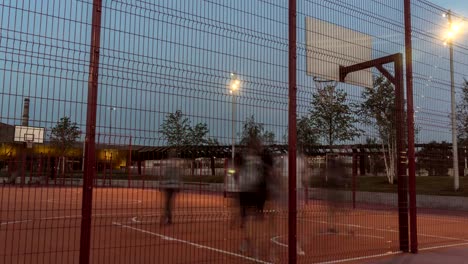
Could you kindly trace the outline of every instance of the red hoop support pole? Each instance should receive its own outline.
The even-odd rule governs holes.
[[[95,142],[96,126],[97,98],[99,69],[100,42],[101,28],[102,6],[102,0],[93,0],[92,21],[89,74],[88,85],[87,116],[86,127],[85,150],[85,160],[83,180],[82,210],[80,241],[79,264],[89,264],[90,260],[91,227],[92,213],[93,182],[96,174],[96,146]]]
[[[297,136],[297,114],[296,112],[297,104],[296,100],[297,90],[297,14],[296,10],[297,2],[296,0],[289,0],[288,17],[289,30],[288,35],[289,40],[288,65],[289,98],[288,121],[288,159],[289,157],[288,166],[288,191],[289,195],[288,204],[289,208],[288,217],[288,253],[289,263],[293,264],[297,263],[297,197],[296,174],[297,170],[296,166]]]
[[[414,139],[415,135],[414,126],[414,116],[413,93],[413,79],[412,56],[412,42],[411,33],[412,29],[411,22],[411,0],[405,0],[404,3],[405,38],[406,80],[407,123],[408,131],[407,135],[408,143],[408,151],[407,155],[408,163],[409,190],[410,234],[410,249],[412,253],[418,253],[417,221],[416,187],[415,162],[415,152]]]

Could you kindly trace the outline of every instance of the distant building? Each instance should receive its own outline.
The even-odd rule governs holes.
[[[0,143],[6,143],[13,142],[14,140],[14,133],[15,127],[12,125],[10,125],[3,123],[0,122]]]

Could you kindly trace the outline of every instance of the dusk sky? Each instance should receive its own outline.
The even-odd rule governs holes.
[[[466,0],[431,0],[431,2],[440,6],[447,9],[451,9],[453,12],[458,13],[463,16],[468,17],[468,4]]]
[[[228,93],[229,73],[236,72],[242,82],[237,101],[237,133],[241,132],[242,123],[250,114],[276,134],[276,140],[281,144],[287,127],[287,50],[287,6],[273,1],[215,1],[181,0],[177,1],[161,1],[156,5],[146,2],[104,1],[101,43],[101,64],[97,123],[100,142],[107,142],[111,133],[113,142],[127,142],[130,137],[139,141],[133,144],[150,145],[163,145],[159,128],[166,115],[180,108],[194,123],[205,122],[210,129],[210,135],[226,145],[231,139],[232,98]],[[87,83],[89,59],[90,1],[64,2],[60,0],[49,1],[45,6],[35,1],[25,2],[5,1],[0,8],[2,20],[0,44],[0,82],[3,88],[0,100],[0,122],[18,124],[21,113],[23,97],[31,97],[31,125],[49,128],[62,116],[69,116],[84,129],[86,118]],[[373,58],[404,51],[404,41],[402,1],[366,1],[358,0],[336,1],[309,1],[298,1],[298,117],[307,114],[311,106],[310,99],[317,86],[312,77],[305,74],[306,57],[305,18],[312,17],[371,36]],[[418,137],[419,142],[450,140],[449,122],[450,104],[448,60],[448,49],[443,46],[443,33],[447,27],[440,8],[427,6],[420,8],[426,1],[414,1],[413,20],[413,52],[415,76],[414,89],[417,125],[421,128]],[[467,33],[455,41],[455,75],[457,90],[468,73]],[[438,1],[433,2],[458,14],[468,14],[466,1]],[[359,103],[362,89],[346,84],[339,84],[348,94],[348,102]],[[355,142],[364,142],[366,137],[376,137],[374,129],[360,125],[367,133]]]

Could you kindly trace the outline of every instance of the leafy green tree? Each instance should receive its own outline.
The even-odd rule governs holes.
[[[429,176],[447,176],[448,174],[449,168],[451,168],[453,164],[452,153],[450,146],[447,142],[443,141],[444,142],[439,143],[435,141],[431,141],[431,142],[425,145],[421,150],[417,152],[417,169],[423,169],[427,171]]]
[[[372,88],[365,88],[361,96],[363,100],[360,106],[360,114],[363,123],[374,126],[378,133],[386,170],[386,175],[389,183],[393,184],[396,173],[395,160],[396,162],[396,111],[394,85],[383,76],[379,76],[374,79],[374,83]]]
[[[214,145],[219,144],[217,140],[209,137],[209,130],[206,123],[199,123],[192,127],[189,118],[185,117],[181,110],[177,110],[175,113],[171,113],[167,114],[159,131],[167,141],[167,144],[171,146],[196,145]]]
[[[457,136],[460,143],[460,145],[464,145],[464,146],[468,145],[468,80],[464,78],[464,83],[461,94],[461,99],[457,104],[456,108],[457,118],[457,128],[458,134]]]
[[[264,124],[256,122],[253,114],[251,116],[247,118],[243,125],[243,129],[242,131],[240,144],[244,145],[248,143],[249,139],[254,138],[260,139],[263,143],[267,144],[271,144],[274,143],[275,139],[275,135],[272,131],[268,131],[264,129]]]
[[[187,117],[184,116],[181,110],[178,110],[174,113],[168,113],[165,118],[162,125],[161,129],[159,131],[167,141],[168,145],[173,146],[189,145],[190,141],[188,140],[190,139],[189,135],[191,130],[190,121]]]
[[[77,123],[70,120],[70,118],[65,116],[61,118],[51,130],[50,139],[51,143],[58,149],[61,156],[64,157],[73,147],[79,137],[80,137],[81,131],[77,125]]]
[[[299,146],[309,146],[316,145],[318,141],[318,136],[317,129],[315,129],[312,125],[312,123],[310,117],[306,115],[301,117],[297,120],[297,142]]]
[[[351,104],[346,103],[347,93],[341,89],[336,88],[336,86],[330,85],[319,89],[313,95],[311,103],[312,107],[310,110],[309,120],[312,128],[316,131],[318,136],[324,139],[329,145],[333,145],[338,141],[352,140],[356,137],[360,135],[362,131],[355,126],[358,121],[356,117],[356,113]]]
[[[315,129],[312,125],[312,123],[309,116],[305,115],[297,119],[297,142],[298,146],[309,146],[316,145],[318,141],[318,136],[317,129]],[[288,140],[288,134],[286,133],[283,138],[286,143]]]
[[[76,141],[80,136],[81,132],[76,123],[71,121],[70,118],[65,116],[61,118],[51,130],[50,139],[51,143],[57,150],[60,156],[59,159],[59,163],[58,167],[62,174],[64,174],[67,167],[66,164],[66,155],[73,149],[73,145],[77,142]]]
[[[218,145],[218,143],[217,139],[212,138],[208,137],[209,131],[209,130],[206,123],[199,123],[194,126],[190,128],[189,135],[190,144],[193,145]]]

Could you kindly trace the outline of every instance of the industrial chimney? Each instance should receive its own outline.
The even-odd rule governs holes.
[[[29,110],[30,100],[29,98],[25,98],[24,101],[23,109],[22,122],[22,126],[28,126],[29,120]]]

